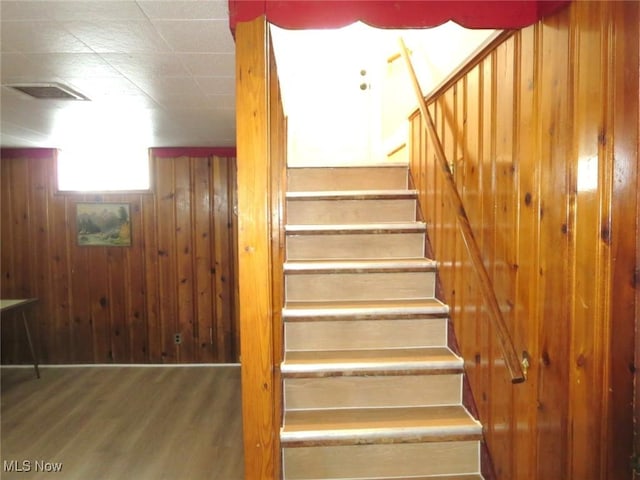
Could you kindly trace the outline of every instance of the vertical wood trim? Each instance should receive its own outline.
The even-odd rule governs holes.
[[[607,146],[612,148],[611,156],[613,164],[611,215],[611,273],[612,295],[610,305],[610,335],[608,348],[610,353],[609,383],[604,393],[608,398],[607,410],[602,417],[603,422],[607,421],[608,440],[605,445],[607,478],[625,478],[628,474],[628,457],[634,453],[634,426],[637,434],[640,420],[638,367],[640,363],[640,176],[638,154],[640,150],[640,4],[636,2],[615,2],[608,30],[610,47],[607,65],[608,79],[608,119],[613,127],[607,136]],[[635,453],[640,453],[640,440],[636,436]],[[635,407],[628,400],[634,396],[634,383],[636,388]],[[630,233],[635,222],[635,236]],[[628,418],[635,418],[635,422],[630,422]]]
[[[175,257],[177,253],[175,246],[175,221],[176,215],[174,206],[175,196],[175,171],[173,163],[163,159],[159,159],[158,166],[157,186],[158,190],[157,207],[158,263],[159,275],[159,314],[161,359],[161,363],[171,363],[177,359],[173,336],[176,331],[177,312],[176,303],[177,294]]]
[[[601,232],[609,232],[609,216],[610,190],[608,186],[610,162],[604,146],[606,131],[606,94],[605,71],[607,43],[606,34],[601,27],[606,24],[607,10],[603,11],[598,4],[588,9],[573,7],[570,25],[570,106],[573,110],[573,151],[568,166],[569,189],[570,297],[572,301],[569,382],[569,397],[580,401],[569,401],[569,433],[572,443],[569,453],[569,477],[590,480],[601,478],[602,453],[594,455],[593,451],[602,452],[604,438],[601,428],[601,417],[593,413],[602,411],[608,359],[603,354],[603,342],[607,342],[606,326],[609,317],[603,314],[607,309],[610,284],[608,276],[607,246],[601,240]]]
[[[491,216],[492,210],[491,203],[486,201],[487,196],[482,192],[489,192],[493,191],[491,184],[492,180],[492,148],[491,134],[493,126],[492,106],[493,98],[493,80],[492,55],[490,55],[481,62],[480,105],[480,144],[481,148],[478,167],[480,171],[480,190],[481,194],[479,200],[481,214],[480,229],[477,238],[478,245],[483,254],[487,271],[491,275],[490,270],[492,266],[491,260],[485,253],[488,249],[489,242],[488,233],[492,227]],[[480,371],[481,377],[481,386],[479,409],[481,417],[487,424],[485,430],[490,447],[492,424],[490,397],[491,371],[492,332],[488,321],[485,304],[480,294],[480,301],[478,305],[479,339],[480,354],[482,367]]]
[[[517,267],[517,300],[514,319],[514,342],[527,348],[531,359],[539,359],[538,340],[538,306],[539,284],[537,280],[539,268],[539,225],[540,177],[537,166],[538,158],[538,105],[535,87],[540,66],[538,62],[539,26],[523,30],[517,34],[518,83],[516,90],[517,117],[515,123],[516,149],[514,153],[519,172],[518,179],[518,198],[519,226]],[[537,462],[537,453],[531,433],[536,430],[537,406],[531,399],[536,398],[538,387],[538,362],[531,363],[527,382],[514,390],[514,413],[516,425],[526,425],[515,430],[514,478],[535,478],[535,466]]]
[[[116,249],[108,249],[107,256],[109,267],[109,296],[110,350],[113,363],[124,363],[128,361],[128,333],[125,322],[127,306],[127,294],[126,290],[121,288],[122,285],[129,285],[126,281],[126,269],[121,268],[126,264],[126,253],[125,249],[120,248]]]
[[[73,316],[72,321],[74,325],[73,335],[74,339],[74,343],[78,342],[79,350],[76,354],[77,358],[81,361],[91,362],[95,356],[94,346],[92,342],[87,342],[86,339],[92,336],[93,323],[91,317],[90,305],[85,300],[91,296],[89,287],[90,283],[86,280],[89,278],[91,268],[88,259],[88,253],[86,249],[81,249],[73,248],[70,260],[71,269],[75,277],[86,279],[82,282],[73,282],[71,296]]]
[[[240,316],[239,276],[238,255],[238,210],[237,166],[237,158],[229,158],[232,166],[228,183],[229,187],[232,192],[229,208],[232,226],[232,247],[231,247],[233,262],[233,295],[232,314],[234,329],[234,358],[236,362],[240,361],[240,344],[241,340],[239,314]]]
[[[568,20],[564,11],[542,23],[541,69],[539,82],[540,120],[541,163],[539,167],[541,175],[541,199],[539,212],[541,233],[540,266],[540,319],[541,364],[538,400],[541,407],[539,411],[539,424],[557,426],[552,429],[538,429],[537,447],[540,460],[537,466],[539,478],[569,478],[566,464],[568,453],[567,417],[568,413],[568,353],[570,330],[568,325],[569,313],[567,302],[558,302],[559,298],[567,298],[568,261],[569,257],[567,231],[568,198],[565,160],[569,157],[569,116],[567,110],[568,72]]]
[[[31,185],[31,203],[33,207],[31,218],[33,226],[30,234],[35,244],[40,245],[39,249],[30,255],[33,263],[30,277],[34,283],[34,296],[40,299],[33,313],[39,316],[47,309],[42,307],[50,304],[50,297],[44,281],[47,275],[46,271],[41,265],[46,265],[49,259],[48,250],[48,223],[46,209],[48,194],[48,170],[40,165],[31,165],[30,171]],[[46,338],[44,324],[40,321],[34,321],[32,325],[33,344],[36,349],[36,353],[41,362],[45,357],[42,339]],[[90,325],[85,304],[85,311],[81,320],[90,333]],[[0,282],[6,281],[3,277]],[[89,350],[91,346],[89,342]]]
[[[69,221],[69,202],[65,197],[56,202],[56,207],[60,221],[54,225],[55,255],[55,274],[54,288],[57,293],[56,298],[61,299],[56,305],[56,316],[57,322],[55,336],[58,341],[58,348],[55,350],[61,359],[68,352],[73,353],[71,342],[71,327],[69,313],[69,297],[70,281],[66,265],[68,261],[67,252]],[[101,308],[101,321],[108,326],[108,308],[105,306]],[[105,351],[109,354],[108,342]]]
[[[142,363],[149,362],[150,341],[149,340],[150,330],[148,321],[149,317],[146,302],[147,295],[151,294],[145,282],[145,274],[146,258],[145,253],[147,242],[151,241],[146,235],[146,231],[143,227],[142,213],[144,209],[144,195],[137,195],[135,203],[132,207],[131,222],[132,241],[136,248],[128,256],[128,263],[130,287],[130,298],[131,304],[128,312],[130,345],[130,363]]]
[[[3,162],[2,165],[3,169],[0,178],[0,204],[3,209],[3,221],[2,232],[6,235],[7,225],[11,232],[17,230],[14,225],[13,202],[14,195],[11,179],[13,175],[14,162],[7,164]],[[18,296],[15,285],[13,284],[15,272],[15,263],[14,242],[12,234],[8,242],[3,237],[2,248],[3,246],[0,266],[2,269],[1,285],[5,296]],[[3,332],[0,336],[1,348],[0,352],[4,361],[5,359],[16,355],[14,350],[19,343],[15,338],[16,330],[16,319],[11,322],[2,322]],[[6,287],[11,284],[11,289]]]
[[[276,437],[277,426],[274,417],[274,390],[273,313],[271,241],[271,164],[269,140],[269,42],[267,25],[264,16],[249,22],[238,24],[236,32],[237,132],[238,234],[239,290],[241,341],[245,470],[245,479],[275,479]]]
[[[632,276],[632,285],[635,291],[635,324],[634,387],[634,418],[633,427],[634,449],[633,454],[640,455],[640,381],[638,373],[640,366],[640,167],[636,161],[635,189],[636,193],[636,218],[635,266]],[[632,55],[630,64],[633,65],[633,58],[638,59],[638,74],[640,78],[640,35],[638,34],[639,6],[635,4],[635,15],[627,15],[623,12],[623,18],[627,19],[631,28],[635,28],[636,43],[638,50]],[[636,148],[636,155],[640,155],[640,118],[640,88],[636,88],[638,103],[632,114],[636,115],[636,126],[635,131],[636,141],[630,144],[631,149]],[[617,189],[616,202],[617,207],[623,202],[626,196],[623,189]],[[618,51],[626,48],[623,39],[617,43]],[[621,95],[623,105],[625,96]],[[628,90],[633,94],[633,87]],[[629,45],[634,41],[630,40]],[[624,403],[624,394],[622,399]],[[615,452],[611,457],[615,456]]]
[[[142,205],[144,214],[142,220],[145,241],[144,248],[144,280],[146,288],[146,322],[149,332],[148,341],[149,345],[148,358],[151,363],[162,363],[162,329],[160,313],[160,300],[161,296],[160,287],[160,254],[158,217],[159,213],[157,200],[159,164],[161,160],[155,157],[150,157],[150,168],[153,176],[157,194],[153,197],[145,196]]]
[[[462,199],[466,198],[465,165],[464,159],[466,155],[467,137],[466,122],[466,91],[466,77],[457,82],[455,100],[453,130],[451,134],[455,145],[453,156],[456,182]],[[452,225],[452,237],[455,242],[454,285],[457,300],[456,305],[457,314],[454,320],[457,325],[456,330],[465,331],[465,312],[466,308],[465,287],[465,271],[467,263],[467,257],[463,242],[459,240],[457,233],[458,226],[456,220]]]
[[[480,215],[479,202],[479,179],[480,171],[478,167],[480,151],[479,145],[480,117],[479,87],[480,77],[480,67],[475,66],[464,79],[465,96],[465,128],[464,173],[463,201],[467,208],[467,213],[471,227],[475,232],[479,232],[479,219]],[[464,358],[468,359],[466,370],[470,385],[472,391],[480,391],[479,374],[481,361],[479,345],[477,341],[479,329],[479,305],[482,301],[476,284],[473,280],[473,272],[470,258],[463,248],[463,267],[462,274],[465,284],[463,311],[464,336],[475,340],[461,344],[461,351]],[[477,403],[481,398],[477,398],[475,403],[477,407]]]
[[[225,248],[228,244],[227,229],[227,222],[222,220],[219,215],[214,215],[214,222],[213,229],[214,235],[215,269],[215,298],[222,299],[226,297],[227,291],[225,283],[224,270],[222,265]],[[214,158],[212,167],[213,175],[213,212],[221,212],[223,208],[227,208],[226,187],[225,189],[226,179],[223,165]],[[217,301],[216,306],[215,315],[217,319],[216,325],[217,325],[214,338],[217,346],[218,356],[221,356],[225,352],[226,340],[229,334],[229,319],[226,312],[222,307],[222,303]]]
[[[631,276],[632,280],[631,284],[635,291],[635,316],[635,336],[633,372],[634,379],[633,400],[633,420],[632,434],[633,438],[632,455],[640,455],[640,381],[638,373],[640,365],[640,168],[636,163],[636,182],[635,186],[636,196],[636,211],[635,216],[636,220],[635,239],[635,263]],[[616,458],[624,454],[610,444],[609,462],[614,464],[613,469],[617,465]],[[640,152],[640,122],[638,122],[637,134],[637,148],[636,152]],[[637,119],[640,119],[640,88],[638,88],[638,98]],[[617,194],[616,203],[618,207],[621,203],[619,199],[625,196]],[[638,48],[640,52],[640,36],[638,36]],[[622,395],[622,402],[624,402],[624,395]],[[618,421],[613,425],[619,425]]]
[[[212,225],[213,221],[212,213],[211,170],[212,157],[209,157],[200,161],[196,161],[192,172],[193,184],[194,219],[194,249],[193,256],[195,277],[194,277],[197,308],[195,312],[198,338],[197,353],[198,360],[202,362],[211,362],[215,361],[211,330],[216,325],[214,308],[216,299],[211,280],[214,263],[212,256],[213,249],[212,245],[214,233]]]
[[[518,245],[514,233],[517,227],[514,215],[514,181],[516,173],[513,154],[514,111],[514,79],[515,39],[513,35],[495,51],[493,64],[494,72],[494,105],[492,141],[494,145],[494,188],[495,234],[491,250],[495,251],[493,280],[497,298],[507,330],[511,338],[513,334],[513,309],[515,305],[514,291],[514,246]],[[494,430],[493,441],[494,449],[505,458],[502,462],[497,463],[499,476],[506,478],[513,478],[513,463],[514,451],[510,447],[513,443],[513,390],[507,380],[509,376],[498,342],[494,341],[492,352],[492,389],[494,393],[492,417],[494,425],[498,427]],[[520,352],[516,352],[516,361],[519,361]],[[492,330],[496,332],[496,328],[492,325]]]
[[[614,66],[613,41],[613,9],[604,8],[600,17],[601,41],[601,49],[604,67],[602,69],[601,78],[604,101],[600,113],[603,130],[596,137],[602,162],[598,173],[601,184],[599,202],[600,215],[598,219],[599,233],[596,237],[598,244],[598,256],[601,263],[599,277],[603,281],[597,283],[596,298],[602,300],[596,311],[596,326],[593,339],[595,344],[594,361],[596,367],[592,373],[596,382],[600,382],[599,389],[598,407],[602,413],[596,421],[596,427],[600,435],[599,478],[607,478],[607,461],[608,451],[607,446],[611,441],[606,412],[609,412],[612,356],[610,347],[613,318],[611,314],[614,284],[612,280],[613,262],[613,252],[611,247],[613,242],[613,182],[615,166],[613,144],[615,133],[615,123],[613,118],[614,92],[612,86],[614,82],[614,69],[606,66]],[[588,455],[591,445],[584,448]]]
[[[175,176],[175,199],[174,208],[176,220],[175,227],[176,231],[175,235],[177,303],[176,327],[175,332],[182,334],[182,341],[175,349],[178,363],[183,359],[190,359],[194,357],[194,342],[196,335],[194,320],[194,281],[193,260],[194,256],[193,233],[193,223],[192,219],[193,211],[192,185],[191,178],[193,170],[193,159],[185,156],[179,158],[174,162]]]
[[[284,286],[285,236],[285,193],[287,189],[287,136],[286,132],[287,124],[283,109],[281,93],[277,71],[277,67],[271,39],[269,37],[269,97],[270,119],[271,177],[271,228],[273,304],[273,343],[274,363],[277,367],[274,370],[274,400],[272,407],[274,412],[274,425],[282,425],[282,414],[284,407],[282,377],[279,366],[283,362],[284,352],[284,325],[282,319],[282,311],[285,299]],[[282,469],[282,461],[281,448],[279,436],[276,431],[274,450],[276,454],[274,460],[274,477],[280,478]]]

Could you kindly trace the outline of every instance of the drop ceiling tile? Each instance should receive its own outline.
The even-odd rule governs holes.
[[[0,57],[0,70],[3,83],[13,83],[17,81],[34,81],[48,75],[48,72],[36,61],[32,59],[30,55],[24,55],[20,53],[8,53],[4,52]]]
[[[134,0],[78,1],[71,0],[57,1],[50,0],[42,1],[13,1],[1,0],[0,5],[2,21],[10,20],[31,21],[48,21],[63,20],[67,21],[82,20],[129,20],[144,19],[145,15],[138,5]]]
[[[236,116],[235,109],[222,109],[218,110],[214,109],[212,115],[214,114],[216,123],[227,125],[229,127],[228,132],[235,134]]]
[[[122,75],[134,79],[143,78],[141,79],[153,78],[163,76],[189,76],[189,72],[175,55],[170,53],[116,53],[112,54],[103,54],[100,56]]]
[[[134,53],[169,52],[170,50],[167,44],[148,21],[112,21],[107,23],[89,22],[76,22],[65,24],[67,29],[94,51],[98,53]]]
[[[143,91],[160,103],[165,104],[168,98],[175,97],[193,97],[196,103],[203,98],[203,93],[192,77],[149,77],[149,78],[134,80],[137,86]]]
[[[4,99],[8,101],[3,101],[2,116],[3,123],[8,122],[28,130],[48,135],[53,128],[53,122],[58,112],[65,106],[65,102],[57,100],[53,100],[39,101],[26,96]],[[76,102],[66,102],[67,104]]]
[[[51,145],[46,145],[46,133],[40,132],[2,120],[0,124],[0,144],[4,147],[18,147],[23,148],[28,147],[32,147],[36,148]]]
[[[235,76],[235,54],[224,53],[218,54],[190,53],[183,53],[178,56],[187,69],[196,77],[203,76]]]
[[[66,53],[74,53],[91,52],[91,49],[78,38],[64,28],[62,24],[51,22],[7,22],[3,21],[1,25],[0,40],[2,52],[45,53],[55,52]]]
[[[49,54],[30,54],[26,57],[33,63],[39,65],[44,75],[63,77],[118,77],[122,75],[104,60],[99,54],[93,53],[53,53]],[[47,80],[45,77],[39,80]]]
[[[67,84],[89,98],[90,100],[95,101],[105,97],[130,96],[144,96],[144,93],[134,84],[124,77],[68,77],[66,80]]]
[[[35,100],[18,91],[15,90],[7,86],[2,86],[1,90],[2,102],[2,108],[0,109],[0,113],[4,119],[5,118],[11,115],[15,114],[16,110],[25,105],[25,101],[35,101]]]
[[[189,112],[185,111],[183,112],[176,112],[159,125],[158,133],[164,137],[169,136],[174,132],[176,123],[178,123],[187,131],[191,141],[190,145],[195,146],[230,146],[235,145],[235,121],[220,121],[216,112],[210,111],[203,111]]]
[[[229,29],[227,20],[183,20],[167,21],[162,20],[158,21],[153,21],[154,26],[175,52],[198,53],[231,53],[235,52],[235,45]]]
[[[194,111],[207,109],[208,106],[206,101],[201,94],[174,94],[170,95],[165,95],[161,97],[155,97],[156,101],[166,109],[178,111],[185,110],[190,110]]]
[[[206,103],[208,107],[218,110],[231,110],[235,109],[236,103],[236,99],[235,95],[206,95]]]
[[[134,95],[128,95],[106,96],[100,97],[94,102],[96,106],[103,107],[117,108],[122,112],[126,112],[134,110],[150,110],[163,108],[154,99],[147,95],[143,94],[138,94]]]
[[[235,95],[235,77],[196,77],[195,80],[206,95]]]
[[[176,112],[189,111],[193,114],[197,112],[231,110],[235,109],[235,96],[231,95],[208,95],[175,94],[171,95],[166,95],[156,98],[157,102],[166,108]]]
[[[211,126],[212,123],[210,119],[200,120],[189,123],[184,123],[181,118],[172,117],[161,121],[156,121],[153,133],[156,141],[155,145],[160,146],[190,146],[194,147],[205,146],[223,146],[227,143],[221,143],[220,136],[216,131],[216,128]],[[184,125],[180,131],[176,127],[177,123]]]
[[[147,1],[145,0],[137,2],[140,7],[150,19],[154,20],[203,19],[221,19],[228,22],[228,0],[224,0],[208,1],[204,0],[194,1],[169,1],[163,0]]]

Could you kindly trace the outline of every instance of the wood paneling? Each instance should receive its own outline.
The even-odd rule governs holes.
[[[282,355],[282,329],[281,312],[284,299],[283,287],[284,231],[284,204],[286,164],[286,121],[282,107],[275,61],[268,26],[262,16],[252,21],[238,24],[236,32],[237,130],[238,172],[238,242],[240,323],[241,331],[244,443],[245,459],[245,479],[275,480],[280,477],[280,453],[279,434],[282,398],[279,368]]]
[[[2,183],[2,247],[2,297],[37,297],[41,300],[33,313],[35,345],[42,363],[222,363],[238,361],[238,328],[235,318],[234,284],[235,280],[233,203],[235,198],[235,159],[216,157],[151,158],[153,191],[147,194],[60,194],[55,190],[55,151],[3,149],[0,162]],[[130,203],[132,247],[79,247],[75,241],[75,204],[86,201]],[[2,363],[28,363],[30,358],[20,329],[7,320],[2,325]],[[173,343],[176,332],[183,336],[180,346]]]
[[[492,326],[488,322],[466,250],[450,232],[455,213],[447,204],[431,141],[424,141],[422,120],[417,114],[411,118],[411,173],[418,190],[434,253],[441,266],[442,293],[452,305],[452,321],[499,479],[546,479],[575,478],[595,480],[632,478],[629,463],[633,440],[634,328],[638,309],[637,276],[638,168],[638,40],[639,10],[637,2],[574,2],[567,8],[533,26],[513,33],[499,45],[481,56],[431,102],[430,109],[449,161],[455,163],[455,180],[517,351],[528,351],[532,359],[527,383],[511,386]]]

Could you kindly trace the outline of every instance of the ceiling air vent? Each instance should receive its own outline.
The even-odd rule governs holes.
[[[56,83],[31,83],[29,84],[20,84],[6,85],[9,87],[19,91],[37,99],[62,100],[69,100],[88,101],[89,99],[83,95],[67,86]]]

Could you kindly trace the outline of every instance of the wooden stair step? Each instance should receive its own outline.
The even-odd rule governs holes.
[[[463,360],[452,352],[448,347],[428,347],[426,348],[408,348],[324,351],[291,351],[285,352],[285,358],[281,365],[281,372],[284,377],[298,377],[344,375],[393,375],[413,373],[454,373],[461,372],[463,367]]]
[[[291,274],[332,273],[372,273],[395,272],[416,272],[435,271],[437,267],[437,262],[433,260],[424,258],[399,259],[362,259],[340,260],[319,260],[287,261],[284,265],[284,274]]]
[[[342,268],[339,262],[323,265],[317,261],[310,269],[300,268],[293,270],[285,270],[285,298],[287,302],[344,302],[363,301],[432,299],[435,295],[436,274],[433,263],[419,261],[400,263],[389,262],[386,266],[379,262],[377,264],[353,263]]]
[[[309,191],[287,192],[285,199],[295,201],[318,200],[367,200],[390,199],[413,199],[417,198],[417,190],[399,189],[390,189],[388,190],[361,190]]]
[[[343,350],[358,349],[431,347],[447,345],[447,318],[444,314],[436,317],[425,317],[419,316],[408,318],[334,319],[323,321],[316,319],[289,321],[285,322],[285,343],[287,351],[304,350]]]
[[[417,201],[414,194],[407,197],[394,193],[386,196],[379,194],[367,197],[352,195],[348,197],[343,196],[337,198],[325,197],[320,198],[306,197],[286,198],[286,223],[291,224],[307,224],[311,225],[326,224],[349,224],[358,223],[362,224],[388,222],[411,222],[417,220]]]
[[[318,446],[283,448],[284,479],[289,480],[416,480],[439,479],[480,480],[480,441],[469,441],[409,443],[398,443],[359,445]]]
[[[417,406],[458,405],[462,403],[462,372],[454,373],[425,374],[425,371],[414,374],[392,375],[378,375],[372,374],[353,376],[336,376],[284,378],[284,410],[305,410],[322,409],[404,407]]]
[[[339,234],[325,233],[314,233],[302,235],[288,234],[286,240],[286,259],[291,261],[300,260],[325,259],[348,260],[391,258],[405,259],[412,258],[424,258],[425,247],[424,232],[395,232],[378,234],[365,232],[355,233],[344,232]]]
[[[286,240],[286,255],[288,260],[313,259],[351,259],[408,258],[424,258],[425,248],[425,224],[421,222],[399,222],[395,223],[346,224],[338,225],[333,224],[319,225],[296,225],[290,224],[285,226]]]
[[[311,167],[289,168],[287,172],[287,191],[307,191],[316,189],[327,190],[355,190],[360,189],[364,190],[383,189],[402,189],[408,187],[408,164],[395,164],[385,163],[385,164],[345,167]]]
[[[285,321],[305,320],[314,319],[319,320],[351,318],[406,318],[412,316],[438,316],[447,315],[449,311],[449,306],[434,298],[428,299],[406,300],[363,301],[337,302],[287,302],[283,309],[282,316]]]
[[[462,475],[438,475],[416,476],[406,477],[408,476],[396,477],[397,476],[391,477],[386,476],[384,477],[367,477],[365,478],[361,477],[355,480],[484,480],[483,476],[479,474],[464,474]],[[352,480],[351,478],[346,480]]]
[[[404,443],[481,440],[482,426],[462,405],[448,406],[385,408],[343,409],[299,410],[285,412],[283,424],[280,436],[283,447],[333,445],[355,445],[386,443]]]
[[[306,235],[329,234],[372,234],[395,233],[424,233],[426,230],[426,223],[418,221],[412,221],[410,222],[390,222],[368,223],[332,224],[288,224],[284,226],[286,235]]]

